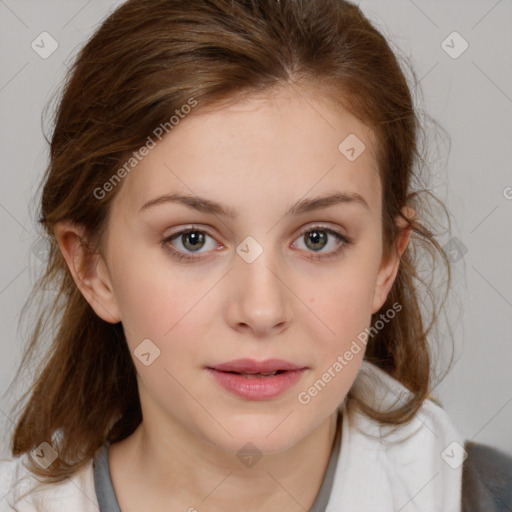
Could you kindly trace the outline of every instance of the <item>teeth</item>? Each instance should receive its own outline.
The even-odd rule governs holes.
[[[240,372],[240,374],[246,376],[244,377],[252,378],[256,378],[259,376],[272,376],[276,374],[277,372],[278,371],[274,371],[275,372],[259,373],[256,374],[252,373]]]

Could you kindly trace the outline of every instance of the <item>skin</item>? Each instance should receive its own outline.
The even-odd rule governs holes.
[[[109,461],[115,491],[123,511],[158,510],[238,511],[243,502],[245,511],[302,510],[310,508],[319,490],[332,449],[338,406],[354,382],[365,352],[361,350],[308,405],[300,404],[296,396],[317,381],[370,323],[371,315],[382,307],[397,274],[400,258],[409,240],[410,230],[403,226],[389,259],[382,258],[381,186],[375,157],[375,134],[343,108],[318,99],[316,94],[285,88],[219,108],[195,112],[173,129],[125,179],[112,205],[102,253],[86,258],[80,247],[81,228],[62,221],[56,228],[57,241],[79,288],[99,316],[110,323],[122,321],[131,353],[147,337],[160,349],[160,356],[147,366],[134,356],[144,421],[132,436],[110,448]],[[261,360],[276,357],[309,367],[296,386],[272,400],[251,401],[232,396],[216,383],[204,368],[241,357]],[[170,192],[202,196],[239,210],[237,219],[198,212],[176,203],[164,203],[140,212],[143,203]],[[368,206],[348,202],[297,215],[284,215],[297,200],[335,191],[361,194]],[[184,245],[182,236],[167,244],[198,259],[178,262],[166,250],[161,240],[191,227],[210,230],[202,246]],[[318,245],[303,232],[320,224],[354,240],[339,255],[328,257],[341,244],[330,234],[324,246]],[[365,143],[367,149],[352,163],[337,148],[350,133]],[[238,245],[250,235],[264,250],[254,262],[248,263],[235,252]],[[263,456],[253,467],[246,467],[235,454],[250,441]]]

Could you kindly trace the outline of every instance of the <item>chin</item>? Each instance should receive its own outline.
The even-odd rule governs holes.
[[[242,451],[254,451],[261,455],[270,455],[282,453],[290,449],[300,441],[302,432],[298,432],[296,426],[287,420],[283,421],[282,414],[279,418],[269,417],[263,420],[255,420],[254,416],[243,419],[239,419],[236,424],[225,425],[232,438],[223,431],[215,436],[215,440],[211,440],[216,447],[230,453],[238,455]]]

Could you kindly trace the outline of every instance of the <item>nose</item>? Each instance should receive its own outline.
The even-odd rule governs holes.
[[[252,262],[237,256],[235,267],[230,274],[230,283],[232,287],[227,314],[230,326],[242,333],[251,333],[253,337],[268,338],[285,330],[289,324],[291,313],[289,301],[292,294],[286,284],[286,277],[283,271],[283,266],[278,264],[278,258],[275,253],[264,247],[262,253]]]

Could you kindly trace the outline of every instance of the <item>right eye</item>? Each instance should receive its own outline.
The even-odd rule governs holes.
[[[213,237],[206,231],[195,227],[191,227],[184,230],[182,230],[162,240],[162,244],[169,253],[180,261],[185,260],[197,260],[201,257],[191,255],[195,253],[209,252],[207,250],[203,251],[198,251],[205,246],[207,237],[211,238],[213,241]],[[213,244],[212,245],[211,249],[215,249],[219,245]],[[182,246],[177,248],[173,243],[177,243]],[[192,251],[189,253],[186,251]]]

